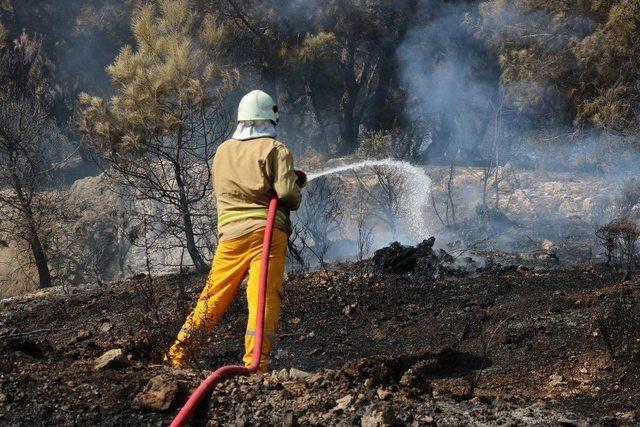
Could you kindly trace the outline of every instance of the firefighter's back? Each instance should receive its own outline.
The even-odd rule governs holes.
[[[219,238],[225,240],[241,236],[264,226],[264,216],[271,197],[275,194],[274,185],[274,157],[277,150],[286,150],[285,146],[273,138],[264,137],[241,141],[234,139],[227,140],[219,146],[213,161],[213,183],[217,201]],[[280,219],[280,228],[288,229],[288,218],[283,214]]]

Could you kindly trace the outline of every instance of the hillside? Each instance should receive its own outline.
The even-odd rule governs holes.
[[[494,266],[469,275],[440,269],[436,279],[432,270],[416,267],[401,274],[384,273],[370,261],[363,264],[336,265],[327,270],[288,277],[278,342],[271,366],[273,373],[229,381],[215,388],[208,407],[198,415],[213,425],[297,425],[352,425],[417,425],[475,425],[498,424],[541,425],[634,425],[640,397],[640,281],[625,279],[608,269],[591,266],[550,269]],[[67,294],[56,288],[38,294],[3,300],[0,335],[0,423],[7,425],[161,425],[169,421],[194,386],[212,368],[239,361],[245,320],[244,297],[240,294],[212,337],[196,369],[174,370],[158,364],[179,323],[173,290],[179,277],[165,276],[154,279],[159,323],[153,323],[153,312],[141,299],[149,281],[144,276],[110,285],[80,287]],[[159,375],[161,398],[146,404],[157,410],[141,409],[147,400],[137,396],[150,379]],[[126,356],[112,367],[95,369],[96,358],[117,347]],[[194,274],[183,280],[192,302],[204,278]]]

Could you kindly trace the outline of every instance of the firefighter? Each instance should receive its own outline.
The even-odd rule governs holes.
[[[273,99],[265,92],[254,90],[243,97],[238,107],[237,126],[232,138],[219,145],[213,161],[213,181],[217,202],[219,242],[207,281],[194,309],[187,318],[167,356],[167,361],[174,366],[183,366],[201,350],[203,339],[217,323],[234,298],[244,278],[248,272],[247,295],[249,313],[246,333],[244,338],[245,350],[243,361],[246,366],[251,365],[255,334],[253,328],[256,322],[262,247],[268,203],[273,194],[279,197],[279,207],[276,218],[269,261],[262,354],[259,366],[259,372],[265,372],[280,313],[288,236],[291,232],[290,211],[297,210],[301,202],[301,189],[306,183],[306,176],[303,172],[294,170],[292,155],[284,144],[276,140],[278,119],[278,109]]]

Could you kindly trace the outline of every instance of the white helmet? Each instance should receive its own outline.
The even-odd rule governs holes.
[[[253,90],[244,96],[239,103],[237,121],[264,120],[269,120],[277,125],[279,117],[278,112],[278,108],[271,96],[260,90]]]

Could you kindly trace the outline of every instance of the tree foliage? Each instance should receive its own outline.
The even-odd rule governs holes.
[[[411,55],[423,59],[420,65],[425,76],[434,72],[433,65],[447,61],[457,63],[473,82],[499,87],[504,103],[492,98],[492,107],[477,106],[478,114],[459,120],[466,101],[459,108],[454,97],[449,109],[431,109],[426,116],[434,146],[429,154],[432,158],[446,156],[445,145],[457,146],[456,129],[476,121],[487,121],[500,104],[513,118],[512,123],[552,124],[587,129],[593,127],[627,135],[635,134],[637,123],[637,48],[638,2],[613,0],[516,0],[430,2],[411,0],[396,2],[349,0],[294,2],[271,0],[256,3],[245,0],[215,0],[208,2],[192,1],[201,38],[206,44],[208,53],[239,69],[242,77],[238,90],[230,94],[225,107],[232,109],[244,91],[261,87],[277,96],[283,111],[282,132],[296,151],[303,152],[306,145],[314,145],[327,154],[354,152],[360,132],[411,128],[407,116],[414,94],[402,79],[403,65],[398,60],[398,53],[409,38],[418,33],[421,43],[411,43]],[[109,81],[101,71],[122,44],[134,41],[127,25],[127,17],[141,2],[137,0],[66,0],[64,8],[34,0],[6,1],[1,12],[8,40],[19,36],[23,28],[42,35],[43,45],[55,66],[57,119],[68,117],[73,106],[69,101],[81,90],[102,94],[109,90]],[[461,134],[487,132],[482,126],[472,126]],[[423,31],[438,26],[438,32]]]
[[[592,1],[591,8],[601,17],[595,31],[576,44],[572,49],[580,65],[580,77],[579,90],[576,95],[578,105],[576,118],[578,123],[590,123],[608,130],[628,134],[636,134],[640,126],[640,82],[638,78],[640,74],[640,3],[636,1]]]
[[[243,93],[259,86],[275,96],[280,104],[283,118],[280,132],[297,153],[312,145],[325,154],[350,154],[357,149],[361,132],[411,130],[418,115],[433,143],[426,156],[432,160],[447,160],[460,152],[470,159],[478,158],[475,145],[460,141],[484,139],[492,130],[487,125],[497,113],[505,116],[505,124],[521,134],[531,128],[570,127],[586,131],[597,129],[624,135],[636,135],[638,118],[637,81],[638,61],[638,1],[604,0],[514,0],[430,2],[417,0],[387,1],[344,0],[293,2],[278,0],[251,2],[247,0],[191,1],[191,5],[203,53],[239,70],[240,85],[225,98],[225,108],[232,112]],[[0,14],[4,20],[8,40],[19,36],[23,28],[42,35],[43,45],[54,65],[56,118],[67,119],[74,107],[69,101],[81,90],[104,95],[109,89],[109,80],[102,70],[122,44],[131,44],[136,37],[126,25],[130,12],[144,2],[137,0],[67,0],[64,8],[32,0],[17,1],[7,0]],[[423,76],[422,92],[407,84],[407,56],[418,66],[409,72]]]
[[[209,166],[216,146],[227,132],[228,119],[224,114],[221,104],[222,96],[234,82],[234,73],[217,66],[205,51],[195,13],[186,0],[163,0],[157,6],[150,4],[141,7],[134,16],[131,24],[137,47],[124,46],[115,60],[108,68],[116,93],[109,99],[83,94],[80,98],[81,112],[80,129],[87,136],[86,141],[106,162],[118,183],[133,190],[134,197],[141,201],[158,202],[169,209],[153,215],[153,223],[160,224],[162,233],[182,239],[194,265],[203,271],[207,266],[201,252],[207,236],[197,230],[195,220],[205,214],[199,209],[211,209],[202,205],[211,191]]]
[[[294,140],[303,138],[321,147],[326,153],[348,154],[356,150],[361,127],[365,125],[376,130],[397,125],[400,120],[400,110],[389,107],[390,99],[396,95],[394,53],[411,23],[411,12],[417,2],[408,0],[397,2],[351,0],[340,0],[325,2],[301,2],[295,3],[272,0],[260,3],[238,0],[218,0],[211,3],[207,23],[210,44],[230,60],[244,65],[243,69],[250,85],[256,82],[284,102],[284,115],[295,126],[285,126],[285,131]],[[304,145],[295,147],[302,151]]]
[[[568,1],[556,0],[552,1],[522,0],[511,2],[492,0],[480,4],[480,20],[476,35],[484,39],[497,53],[501,70],[500,82],[506,101],[522,112],[565,124],[573,124],[578,127],[593,126],[614,133],[633,134],[637,132],[640,116],[637,75],[640,68],[640,52],[638,45],[640,22],[640,4],[636,1],[610,1],[590,0]]]

